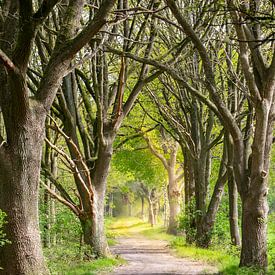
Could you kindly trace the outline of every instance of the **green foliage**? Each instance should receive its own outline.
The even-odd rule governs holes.
[[[275,274],[275,213],[273,213],[269,215],[268,228],[268,255],[269,269],[274,271]]]
[[[5,225],[6,223],[6,214],[2,211],[0,209],[0,247],[4,246],[6,244],[10,243],[8,239],[7,241],[6,235],[3,230],[4,223]]]
[[[164,182],[166,178],[166,174],[159,160],[154,157],[148,150],[134,150],[134,148],[129,149],[117,152],[114,156],[113,165],[118,171],[122,172],[131,173],[136,181],[141,181],[147,185],[152,186],[161,186]]]
[[[83,263],[73,267],[73,268],[66,273],[68,275],[93,275],[100,274],[97,272],[102,271],[106,271],[104,272],[111,271],[113,267],[118,265],[122,263],[124,261],[120,259],[110,258],[101,258],[103,259],[98,259],[91,262],[89,262]]]
[[[48,266],[52,275],[69,275],[78,274],[82,275],[87,274],[98,274],[99,271],[103,271],[110,270],[114,266],[119,265],[123,261],[120,259],[109,258],[99,259],[91,259],[88,255],[89,251],[89,247],[83,246],[74,242],[69,242],[67,243],[60,244],[54,247],[50,248],[44,250]]]
[[[47,206],[46,206],[42,204],[40,206],[40,228],[42,235],[42,240],[45,236],[46,232],[46,230],[49,235],[55,234],[57,239],[62,241],[73,240],[79,240],[79,237],[82,231],[78,218],[65,206],[60,204],[56,204],[56,212],[55,221],[49,228],[46,226],[48,222],[47,210]]]

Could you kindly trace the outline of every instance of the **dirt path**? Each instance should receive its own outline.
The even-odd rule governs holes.
[[[217,269],[202,262],[200,262],[187,258],[178,258],[172,255],[172,254],[168,247],[168,243],[166,241],[158,240],[151,240],[140,237],[122,238],[118,239],[119,243],[112,248],[112,252],[119,255],[127,261],[127,264],[117,268],[110,274],[115,275],[125,274],[129,275],[134,274],[138,275],[153,274],[217,274]]]

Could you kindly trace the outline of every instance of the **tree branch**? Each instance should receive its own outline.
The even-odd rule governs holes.
[[[78,216],[82,215],[81,214],[81,210],[75,205],[74,205],[70,202],[66,200],[66,199],[59,195],[55,192],[49,187],[41,180],[40,181],[43,186],[52,197],[56,199],[63,204],[69,208]]]
[[[9,71],[11,71],[15,73],[16,74],[20,73],[19,72],[19,70],[9,57],[0,49],[0,59],[3,64],[7,69]]]
[[[169,166],[167,161],[164,156],[157,151],[152,144],[149,138],[145,136],[143,136],[144,139],[148,145],[149,148],[153,155],[155,155],[163,164],[166,170],[170,169],[169,168]]]
[[[33,16],[33,19],[39,23],[45,19],[46,19],[49,14],[57,3],[61,1],[62,0],[43,0],[43,1],[39,8]]]
[[[44,106],[48,111],[55,97],[58,88],[64,75],[66,74],[68,68],[71,61],[77,52],[95,36],[101,29],[107,21],[107,17],[114,4],[117,0],[104,0],[93,20],[89,23],[87,27],[79,33],[76,37],[64,44],[64,41],[58,41],[61,43],[58,43],[49,63],[46,68],[45,72],[45,76],[40,86],[36,97]],[[59,40],[61,39],[63,33],[59,33]]]

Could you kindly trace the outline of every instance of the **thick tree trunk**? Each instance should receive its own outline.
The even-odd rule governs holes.
[[[5,226],[5,231],[11,243],[0,248],[0,266],[4,268],[0,273],[5,274],[48,274],[47,269],[45,268],[41,244],[38,220],[38,205],[39,183],[41,155],[42,143],[44,139],[44,128],[43,126],[45,114],[28,114],[24,124],[19,127],[13,129],[12,139],[9,143],[13,145],[9,147],[3,146],[0,150],[0,207],[7,215],[8,222]]]
[[[169,196],[169,223],[167,231],[167,233],[176,235],[178,230],[178,216],[180,213],[180,209],[179,194],[175,193],[175,194]]]
[[[78,193],[81,198],[83,206],[83,214],[80,218],[83,231],[84,241],[87,244],[91,246],[93,253],[100,257],[109,256],[109,251],[104,230],[104,215],[105,209],[104,204],[105,200],[106,184],[109,167],[112,154],[112,148],[114,137],[114,133],[109,133],[105,132],[106,144],[99,144],[97,160],[91,164],[87,162],[86,163],[90,170],[90,175],[87,175],[83,169],[83,164],[79,161],[75,162],[81,172],[81,177],[86,184],[90,189],[90,181],[94,188],[94,198],[88,197],[84,187],[83,189],[83,184],[75,174],[74,176],[75,182],[78,189]],[[65,77],[63,84],[63,89],[66,100],[66,104],[63,103],[64,113],[63,121],[64,125],[64,132],[70,137],[74,144],[73,146],[68,139],[67,144],[70,152],[71,158],[76,160],[80,157],[76,154],[74,146],[80,147],[77,134],[76,113],[76,105],[75,107],[76,95],[75,84],[70,77]],[[62,97],[60,101],[62,102]]]
[[[270,153],[273,140],[274,110],[274,104],[272,104],[266,100],[262,100],[256,107],[256,120],[253,143],[251,147],[252,148],[252,152],[248,160],[248,169],[244,172],[247,174],[243,176],[243,182],[241,182],[242,216],[242,244],[240,266],[254,266],[262,268],[267,268],[268,264],[267,257],[267,226],[268,204],[267,200],[268,188],[268,178],[270,159]]]
[[[206,248],[210,246],[212,238],[212,232],[214,225],[219,206],[223,195],[225,183],[226,183],[226,167],[224,166],[225,167],[221,168],[220,174],[214,189],[213,194],[211,198],[207,212],[203,217],[202,222],[197,228],[197,232],[196,243],[197,246]]]
[[[97,193],[94,205],[93,206],[93,210],[86,215],[80,218],[81,225],[82,227],[84,240],[85,244],[90,245],[94,254],[98,257],[105,257],[110,254],[104,230],[104,194],[100,193]]]
[[[93,225],[93,229],[91,238],[92,240],[93,250],[97,256],[107,256],[110,254],[105,234],[104,225],[104,203],[106,190],[107,178],[109,170],[111,158],[112,157],[113,149],[114,133],[110,133],[109,136],[106,132],[106,145],[100,146],[98,154],[98,158],[94,168],[91,172],[92,182],[95,188],[96,202],[95,206],[96,206],[94,213],[95,213]]]
[[[169,222],[168,226],[167,233],[176,235],[178,230],[178,216],[180,213],[181,208],[180,207],[180,195],[174,173],[174,167],[171,167],[169,171],[168,172],[169,177],[168,192],[169,212]]]
[[[267,193],[266,189],[259,192],[252,192],[245,197],[242,201],[243,210],[242,217],[242,245],[240,266],[250,266],[267,267],[267,216],[268,212]],[[256,184],[256,182],[251,182],[251,184]]]

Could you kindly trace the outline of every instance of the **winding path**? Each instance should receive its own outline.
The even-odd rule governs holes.
[[[127,260],[127,264],[116,268],[111,274],[114,275],[120,275],[125,274],[130,275],[137,274],[135,275],[160,274],[219,274],[216,268],[205,263],[187,258],[178,258],[172,255],[171,250],[169,250],[167,242],[162,240],[150,240],[140,236],[141,237],[119,238],[118,240],[118,244],[112,248],[112,252]]]

